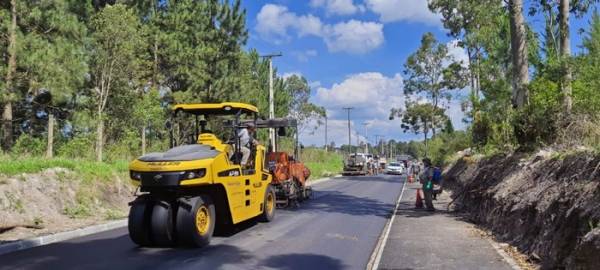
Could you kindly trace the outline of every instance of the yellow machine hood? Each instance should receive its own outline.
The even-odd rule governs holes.
[[[177,161],[187,161],[209,159],[216,157],[220,152],[216,150],[212,147],[208,145],[196,144],[191,145],[183,145],[175,147],[165,152],[160,152],[150,153],[145,155],[138,158],[138,160],[146,162],[154,162]]]

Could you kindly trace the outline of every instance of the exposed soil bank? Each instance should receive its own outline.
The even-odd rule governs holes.
[[[578,153],[563,156],[542,151],[536,155],[524,154],[501,155],[477,160],[470,157],[462,157],[445,172],[446,185],[455,192],[456,209],[466,211],[473,221],[491,230],[498,239],[511,243],[540,264],[543,269],[598,269],[600,262],[600,156],[589,153]]]
[[[75,229],[113,219],[126,217],[128,208],[127,203],[133,199],[133,188],[123,176],[116,175],[110,179],[86,179],[71,171],[61,168],[51,168],[38,173],[32,173],[9,176],[0,175],[0,243],[10,241]]]

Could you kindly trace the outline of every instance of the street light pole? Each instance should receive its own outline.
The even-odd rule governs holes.
[[[328,133],[327,135],[328,129],[328,122],[327,124],[328,118],[326,113],[325,115],[325,152],[328,152]]]
[[[275,53],[271,54],[263,55],[260,57],[268,59],[269,63],[269,119],[273,119],[274,117],[274,101],[273,78],[273,73],[272,58],[275,57],[279,57],[283,55],[280,51],[279,53]],[[277,151],[276,142],[275,131],[272,127],[269,130],[269,137],[270,143],[272,147],[272,151],[275,152]]]
[[[364,122],[363,124],[365,127],[365,154],[368,154],[368,124],[369,124],[368,122]]]
[[[352,146],[351,139],[351,134],[350,117],[350,111],[355,108],[351,107],[345,107],[342,109],[347,110],[347,120],[348,130],[349,148],[349,153],[351,153],[351,144]]]

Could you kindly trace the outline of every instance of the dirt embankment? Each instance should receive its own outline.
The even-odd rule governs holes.
[[[39,173],[23,174],[8,177],[0,174],[0,243],[73,229],[102,222],[108,220],[126,217],[128,207],[126,203],[133,199],[133,189],[125,179],[116,175],[111,180],[83,179],[74,172],[61,168],[51,168]]]
[[[466,211],[473,221],[491,230],[498,239],[510,243],[518,248],[544,269],[598,269],[600,265],[600,156],[589,153],[581,153],[566,155],[553,154],[543,151],[534,155],[521,154],[501,155],[477,160],[470,157],[463,157],[445,172],[446,183],[454,192],[458,210]]]

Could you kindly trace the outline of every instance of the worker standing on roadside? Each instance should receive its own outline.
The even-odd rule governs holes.
[[[422,189],[424,196],[425,203],[427,211],[435,211],[432,200],[433,194],[433,184],[432,179],[433,181],[434,168],[430,159],[425,157],[422,161],[424,167],[422,172],[419,177],[420,182],[422,185]]]

